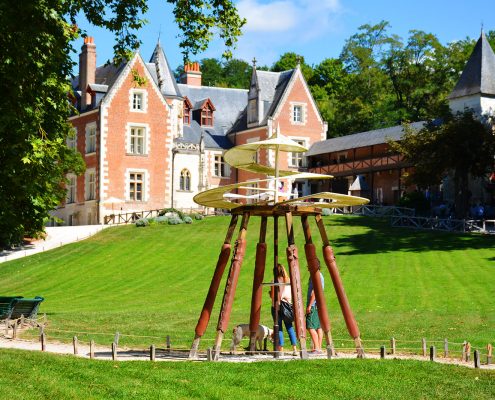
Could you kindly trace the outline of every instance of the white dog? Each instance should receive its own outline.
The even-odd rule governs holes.
[[[233,330],[233,334],[232,341],[230,349],[231,353],[235,351],[237,347],[241,342],[242,338],[250,336],[249,324],[238,324]],[[261,351],[263,347],[263,340],[266,339],[272,340],[273,330],[263,325],[259,325],[256,334],[256,344],[255,346],[256,350]],[[264,349],[266,352],[266,345]]]

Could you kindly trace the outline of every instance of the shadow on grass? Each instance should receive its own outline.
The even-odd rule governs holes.
[[[495,249],[495,237],[487,235],[454,233],[448,232],[419,230],[391,227],[388,218],[375,218],[354,216],[346,218],[326,219],[325,224],[330,233],[333,226],[361,227],[369,229],[364,233],[359,233],[347,236],[341,236],[331,242],[334,246],[349,249],[338,253],[347,255],[362,254],[372,254],[396,251],[418,252],[435,250],[444,251],[472,249],[476,250],[487,249]],[[495,256],[488,259],[495,260]]]

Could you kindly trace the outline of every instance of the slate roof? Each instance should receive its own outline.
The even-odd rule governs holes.
[[[181,96],[189,99],[195,108],[204,103],[205,99],[210,99],[216,110],[214,113],[214,127],[202,127],[205,133],[205,148],[213,148],[226,149],[233,146],[226,135],[238,117],[247,106],[247,95],[248,91],[244,89],[236,89],[188,85],[184,84],[177,84]],[[190,126],[184,125],[184,137],[177,141],[182,141],[192,143],[199,143],[201,135],[202,128],[196,121],[192,121]]]
[[[395,140],[400,140],[404,133],[403,127],[400,125],[392,127],[364,132],[349,135],[330,139],[314,143],[306,153],[306,156],[311,156],[357,148],[386,143],[388,139]],[[422,129],[427,122],[422,121],[410,124],[411,128],[418,130]]]
[[[459,80],[453,90],[447,99],[452,99],[475,94],[480,94],[495,95],[495,55],[484,33],[482,32],[468,61],[463,71]]]
[[[146,64],[147,68],[161,92],[166,97],[180,97],[180,93],[173,73],[160,43],[157,43],[149,62]]]

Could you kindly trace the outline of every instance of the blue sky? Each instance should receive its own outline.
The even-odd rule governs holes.
[[[382,20],[388,20],[391,24],[390,32],[406,38],[410,29],[423,30],[436,35],[443,44],[468,37],[477,38],[483,22],[485,31],[495,30],[495,25],[489,17],[493,12],[493,0],[414,0],[262,0],[235,0],[240,14],[248,20],[233,56],[249,61],[256,57],[259,65],[272,65],[284,52],[293,51],[304,56],[307,63],[316,64],[327,57],[338,57],[346,40],[363,24],[374,24]],[[150,23],[137,34],[143,43],[140,52],[146,60],[150,57],[160,34],[160,39],[172,68],[176,68],[182,61],[178,37],[179,31],[173,20],[172,7],[164,0],[149,0],[150,9],[145,17]],[[101,29],[97,29],[79,20],[79,25],[95,38],[99,66],[112,57],[113,47],[113,36]],[[206,52],[194,58],[214,57],[219,59],[224,49],[220,41],[214,41]],[[82,38],[76,42],[75,47],[78,52],[82,44]],[[72,58],[77,61],[77,54]]]

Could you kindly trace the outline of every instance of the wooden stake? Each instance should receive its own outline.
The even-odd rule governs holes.
[[[395,355],[396,351],[396,341],[394,337],[392,337],[391,340],[391,354],[394,355]]]
[[[471,346],[470,342],[467,342],[466,345],[466,356],[465,361],[468,362],[470,361],[471,350]]]
[[[435,361],[436,355],[436,347],[434,346],[430,346],[430,361]]]
[[[466,351],[467,343],[468,342],[464,341],[462,346],[462,350],[461,361],[465,361],[466,359],[466,353],[467,355]]]
[[[41,349],[43,352],[46,351],[46,335],[43,331],[40,336],[41,348]]]
[[[170,352],[171,350],[171,340],[169,335],[167,335],[166,338],[166,346],[167,352]]]
[[[94,359],[95,357],[94,349],[95,345],[94,340],[90,340],[90,359]]]
[[[382,345],[380,348],[380,358],[383,359],[385,358],[385,346]]]
[[[73,347],[74,355],[78,355],[78,341],[77,336],[74,336],[73,339]]]
[[[15,321],[13,326],[12,329],[12,339],[17,339],[17,330],[18,324],[17,326],[17,321]]]
[[[151,345],[150,348],[150,361],[155,361],[156,357],[156,354],[155,345]]]
[[[478,350],[475,350],[474,353],[474,367],[479,369],[480,367],[480,359],[479,355]]]
[[[426,339],[422,338],[422,354],[425,358],[427,355]]]
[[[492,353],[493,349],[492,344],[488,344],[487,347],[487,365],[490,365],[492,362]]]
[[[449,354],[449,349],[448,340],[446,337],[444,340],[444,357],[447,358]]]
[[[112,345],[111,349],[112,355],[112,360],[116,361],[117,359],[118,354],[117,353],[117,346],[115,342],[113,342]]]

